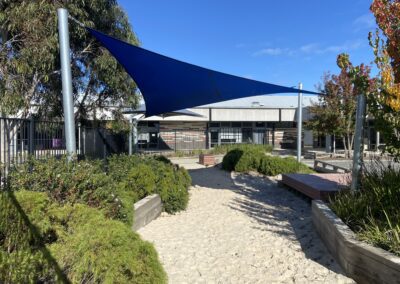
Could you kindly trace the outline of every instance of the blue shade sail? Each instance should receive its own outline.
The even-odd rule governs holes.
[[[223,101],[259,95],[297,93],[301,90],[262,82],[239,77],[211,70],[173,59],[127,43],[104,34],[92,29],[88,28],[86,29],[103,44],[124,68],[137,84],[144,98],[146,106],[146,116],[158,115],[179,110]],[[302,90],[301,92],[305,94],[319,94],[314,92]]]

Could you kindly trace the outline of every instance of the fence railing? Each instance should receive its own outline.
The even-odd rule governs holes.
[[[3,175],[6,174],[11,165],[19,164],[24,162],[31,156],[38,158],[43,158],[53,156],[60,156],[66,153],[65,145],[64,126],[62,122],[43,121],[39,121],[32,119],[0,118],[0,162],[2,169]]]
[[[31,119],[5,118],[0,116],[0,177],[6,175],[10,166],[20,164],[24,162],[31,156],[38,158],[58,157],[66,154],[64,123],[61,121],[47,121]],[[76,126],[77,154],[87,156],[91,158],[105,158],[111,154],[125,152],[126,146],[124,135],[117,135],[112,133],[106,129],[100,127]]]

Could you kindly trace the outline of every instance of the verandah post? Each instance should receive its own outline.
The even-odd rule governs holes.
[[[302,83],[299,83],[299,88],[300,92],[298,94],[298,104],[297,123],[297,161],[299,162],[301,161],[302,139],[302,94],[301,89],[302,91]]]

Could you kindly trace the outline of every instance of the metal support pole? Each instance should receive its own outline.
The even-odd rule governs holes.
[[[133,155],[132,154],[137,152],[137,135],[138,137],[137,130],[137,120],[136,118],[132,118],[130,121],[130,125],[129,140],[128,138],[129,144],[129,155]]]
[[[332,151],[331,146],[332,142],[331,144],[332,141],[330,133],[329,135],[328,133],[325,137],[325,149],[326,153],[331,153]]]
[[[29,123],[29,128],[28,145],[28,151],[29,155],[34,155],[35,147],[35,134],[34,136],[35,128],[35,122],[33,116],[31,116]]]
[[[354,143],[353,164],[352,173],[351,190],[354,191],[358,190],[360,174],[363,161],[363,157],[362,153],[363,149],[363,129],[365,118],[365,111],[366,103],[364,95],[359,95],[357,98],[356,124],[356,126],[354,137]]]
[[[137,153],[138,141],[138,119],[134,118],[133,121],[133,132],[132,130],[133,135],[132,140],[133,138],[133,153]]]
[[[81,147],[81,123],[79,123],[78,126],[78,147],[77,152],[80,156],[82,154]]]
[[[63,8],[57,9],[58,19],[59,40],[60,50],[61,69],[62,81],[63,108],[64,114],[66,146],[68,159],[72,159],[73,156],[76,155],[76,141],[75,134],[74,111],[72,91],[72,80],[70,62],[70,47],[69,42],[68,19],[68,11]]]
[[[130,119],[130,130],[128,136],[129,134],[128,141],[128,154],[131,155],[133,154],[133,119]]]
[[[378,131],[376,131],[376,151],[379,151],[380,141],[380,132]]]
[[[297,161],[300,162],[301,160],[302,139],[302,92],[300,91],[298,95],[298,104],[297,123]],[[299,90],[302,90],[302,83],[299,83]]]

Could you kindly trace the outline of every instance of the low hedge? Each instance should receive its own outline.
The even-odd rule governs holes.
[[[25,190],[43,192],[47,192],[52,200],[62,203],[82,203],[101,210],[107,217],[119,220],[131,225],[133,221],[133,204],[148,195],[155,193],[160,194],[166,212],[173,213],[185,209],[188,203],[189,196],[188,189],[191,184],[190,177],[185,169],[174,166],[168,159],[157,157],[145,157],[122,155],[116,155],[109,158],[105,166],[101,161],[93,160],[74,161],[67,163],[65,159],[50,158],[45,160],[31,159],[26,163],[16,167],[10,173],[10,183],[12,191]]]
[[[52,200],[46,193],[21,190],[17,192],[0,193],[0,283],[52,283],[69,281],[73,283],[166,283],[166,275],[158,259],[157,253],[151,244],[143,240],[127,226],[120,222],[106,218],[100,211],[83,204],[61,204]]]
[[[230,151],[223,157],[222,168],[229,171],[245,172],[252,171],[257,171],[265,175],[272,176],[287,173],[313,173],[313,171],[303,164],[298,162],[292,157],[283,158],[274,156],[268,156],[260,149],[242,149],[238,148]]]
[[[273,148],[273,146],[268,144],[262,145],[264,144],[226,144],[222,145],[218,145],[216,146],[212,149],[211,150],[213,154],[223,154],[227,153],[232,150],[237,149],[244,150],[242,151],[251,150],[258,151],[266,153],[268,153],[272,152]]]
[[[225,154],[234,149],[251,150],[257,150],[261,151],[265,153],[269,153],[273,151],[273,146],[271,145],[265,144],[267,145],[259,144],[225,144],[221,145],[218,145],[211,149],[203,149],[193,150],[181,151],[179,150],[169,154],[172,156],[180,157],[191,156],[196,156],[202,154]]]
[[[260,161],[258,169],[258,172],[268,176],[274,176],[279,174],[296,173],[313,173],[315,172],[305,165],[305,164],[297,162],[293,157],[287,157],[283,158],[274,156],[264,156]]]

